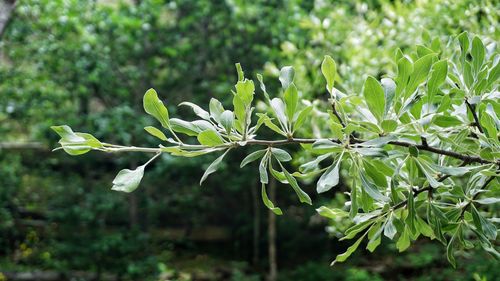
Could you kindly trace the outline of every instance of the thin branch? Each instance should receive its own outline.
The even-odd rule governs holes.
[[[474,125],[478,128],[481,133],[484,133],[484,131],[479,121],[479,119],[475,111],[475,106],[471,105],[467,99],[465,99],[465,102],[472,115],[474,119]]]
[[[346,126],[346,125],[338,112],[336,108],[336,104],[335,100],[333,100],[331,106],[332,104],[332,111],[333,113],[339,121],[342,127],[345,128]]]
[[[470,163],[495,164],[500,165],[500,161],[497,162],[484,159],[478,156],[472,156],[438,148],[426,145],[422,145],[399,141],[392,141],[387,143],[389,144],[402,147],[407,147],[414,146],[420,150],[427,151],[442,155],[448,156],[465,161],[465,162]],[[311,144],[321,140],[328,140],[336,143],[340,143],[340,141],[335,139],[315,139],[293,138],[278,140],[263,140],[253,139],[246,141],[246,145],[278,146],[292,144]],[[157,153],[162,151],[162,148],[124,147],[113,148],[106,148],[106,151],[113,152],[118,152],[129,151],[140,152]],[[364,140],[355,139],[351,139],[349,144],[358,144],[364,142]],[[226,144],[215,147],[215,148],[219,148],[235,146],[234,142]],[[181,145],[180,148],[186,145]]]
[[[445,150],[430,146],[424,145],[419,145],[406,142],[396,141],[392,141],[388,143],[391,144],[398,146],[407,147],[413,146],[421,150],[427,151],[439,154],[448,156],[465,161],[472,162],[487,164],[488,163],[495,163],[500,166],[500,161],[495,162],[484,159],[478,156],[472,156],[464,154],[459,153],[454,151]]]
[[[397,146],[404,147],[408,147],[413,146],[421,150],[432,152],[437,154],[449,156],[458,159],[465,161],[469,163],[484,163],[482,164],[494,163],[500,165],[500,161],[496,162],[484,159],[478,156],[472,156],[438,148],[426,145],[416,144],[400,141],[392,141],[387,143]],[[265,140],[248,140],[247,144],[274,146],[290,144],[299,143],[313,143],[317,141],[322,139],[306,139],[290,138],[292,139],[271,141]],[[352,139],[350,143],[352,144],[361,143],[365,141],[357,139]],[[324,140],[329,140],[334,142],[339,143],[339,141],[335,139],[323,139]]]

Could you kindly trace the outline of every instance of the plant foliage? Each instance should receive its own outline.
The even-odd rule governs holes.
[[[395,241],[398,251],[405,251],[420,235],[437,240],[447,247],[448,260],[455,267],[454,252],[461,247],[467,249],[478,245],[495,257],[500,257],[492,242],[496,240],[497,231],[495,215],[481,211],[500,201],[498,180],[500,164],[498,81],[500,73],[500,56],[493,43],[486,46],[479,37],[461,33],[446,47],[437,44],[416,46],[415,51],[405,53],[398,49],[394,57],[395,74],[380,78],[367,76],[361,93],[345,93],[334,87],[338,77],[337,66],[332,57],[325,55],[321,68],[329,98],[329,103],[312,103],[301,98],[300,85],[295,84],[293,67],[286,66],[279,73],[280,93],[268,93],[262,75],[257,75],[258,84],[246,77],[240,65],[236,64],[238,80],[232,92],[232,108],[224,108],[218,100],[212,99],[207,109],[190,102],[180,103],[191,108],[197,119],[192,121],[170,118],[167,108],[153,89],[147,91],[143,99],[144,111],[158,120],[163,130],[150,125],[144,129],[162,142],[158,147],[123,146],[101,142],[89,134],[73,132],[67,125],[51,127],[61,136],[60,147],[73,156],[93,150],[108,152],[126,152],[136,151],[155,154],[151,160],[133,170],[121,170],[113,182],[113,190],[132,192],[137,188],[149,163],[162,153],[184,157],[194,157],[211,153],[220,155],[206,169],[200,184],[220,168],[225,156],[235,150],[247,147],[258,147],[241,161],[241,168],[253,162],[259,163],[255,175],[260,178],[263,203],[276,214],[281,215],[283,211],[269,200],[265,190],[270,177],[290,186],[300,202],[311,205],[312,201],[308,193],[300,186],[304,180],[317,178],[317,193],[326,192],[337,186],[344,176],[349,185],[348,200],[345,210],[331,209],[325,206],[318,209],[319,214],[328,217],[348,217],[354,224],[347,230],[343,239],[355,239],[354,243],[331,263],[344,262],[366,239],[368,251],[375,251],[383,236]],[[304,163],[292,163],[292,155],[284,148],[297,144],[311,159]],[[266,112],[257,112],[254,103],[257,87],[261,91],[268,107]],[[266,128],[277,136],[272,139],[259,139],[259,133]],[[316,130],[308,125],[312,120],[325,126],[329,130]],[[445,52],[442,48],[452,48]],[[297,172],[294,164],[299,164]]]

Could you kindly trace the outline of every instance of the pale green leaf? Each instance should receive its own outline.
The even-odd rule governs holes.
[[[292,158],[290,154],[284,150],[282,149],[272,147],[271,150],[272,155],[279,161],[282,162],[287,162],[291,160],[292,160]]]
[[[209,175],[217,171],[221,164],[223,159],[225,156],[231,149],[227,149],[224,153],[213,161],[207,168],[201,179],[199,184],[201,185],[206,179]]]
[[[281,83],[284,90],[288,89],[291,84],[293,83],[295,72],[292,66],[284,66],[280,71],[279,80]]]
[[[199,106],[193,103],[189,102],[183,102],[178,105],[182,106],[186,106],[191,107],[191,108],[195,114],[203,119],[208,120],[210,119],[210,115],[207,111],[203,109]]]
[[[224,144],[224,141],[218,133],[212,130],[206,130],[198,134],[197,138],[200,144],[211,147],[220,145]]]
[[[338,262],[343,262],[349,258],[352,254],[359,246],[361,242],[364,238],[366,234],[362,236],[342,254],[337,255],[336,259],[331,263],[331,266]]]
[[[322,73],[325,78],[327,83],[326,87],[327,91],[331,94],[333,94],[333,90],[335,77],[336,73],[336,65],[334,60],[330,56],[326,55],[321,65],[321,69]]]
[[[221,125],[225,128],[227,134],[229,135],[233,126],[234,122],[234,114],[232,111],[226,110],[220,116],[220,121]]]
[[[337,208],[329,208],[325,206],[322,206],[316,209],[316,210],[318,214],[324,217],[331,219],[336,219],[343,218],[348,216],[348,212],[342,210]]]
[[[476,36],[475,36],[472,41],[471,55],[472,57],[473,67],[476,73],[480,70],[483,64],[485,57],[486,50],[484,45],[480,38]]]
[[[135,190],[139,185],[141,181],[144,174],[144,170],[146,165],[142,165],[133,170],[127,169],[122,169],[117,175],[113,181],[113,185],[112,190],[125,192],[129,193]]]
[[[274,205],[269,199],[266,192],[265,184],[262,184],[261,193],[262,199],[266,207],[270,209],[271,211],[277,215],[282,215],[282,212],[280,208],[279,207],[275,207]]]
[[[153,89],[149,89],[145,94],[143,98],[143,105],[145,112],[151,115],[157,119],[163,127],[167,128],[170,126],[169,121],[169,115],[167,109],[163,103],[158,97],[157,92]]]
[[[313,108],[313,106],[309,106],[301,110],[294,124],[293,131],[294,132],[298,130],[303,124],[306,119],[310,114]]]
[[[166,141],[167,141],[167,138],[163,132],[156,128],[152,126],[148,126],[144,128],[147,132],[153,136],[154,136],[161,140]]]
[[[312,205],[312,203],[311,199],[308,194],[303,191],[298,184],[295,178],[284,168],[280,162],[279,162],[286,179],[291,186],[294,190],[299,198],[299,201],[303,203],[308,203],[306,204]]]
[[[385,113],[385,96],[383,88],[375,78],[371,76],[369,76],[364,83],[363,92],[364,97],[369,109],[379,122],[382,120]]]
[[[286,107],[286,114],[288,118],[288,120],[292,121],[296,112],[298,104],[298,94],[297,89],[294,83],[291,83],[288,88],[286,88],[284,95],[284,100]]]
[[[326,192],[335,186],[338,185],[339,181],[339,170],[340,164],[342,160],[343,152],[336,161],[324,172],[320,178],[317,183],[317,192],[320,193]]]
[[[260,158],[265,154],[267,150],[263,149],[264,150],[258,150],[246,156],[242,161],[240,165],[240,168],[244,167],[246,165]]]

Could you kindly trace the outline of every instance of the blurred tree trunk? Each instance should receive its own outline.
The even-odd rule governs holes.
[[[133,229],[137,227],[139,223],[138,206],[138,198],[136,193],[134,192],[133,192],[128,194],[129,200],[129,210],[128,208],[129,214],[129,218],[130,228]],[[133,160],[131,162],[131,167],[135,168],[137,165],[137,161]]]
[[[16,6],[16,0],[0,0],[0,38],[1,38],[4,32],[7,25],[13,14],[15,6]]]
[[[259,252],[260,230],[260,201],[258,197],[258,191],[261,185],[260,181],[257,181],[256,186],[255,188],[251,188],[252,201],[253,205],[253,212],[254,210],[253,217],[253,257],[252,262],[254,266],[254,267],[258,266],[260,253]]]
[[[138,216],[138,202],[137,195],[134,193],[130,193],[129,196],[129,219],[130,227],[132,228],[136,228],[134,227],[138,226],[139,221]]]
[[[277,281],[277,265],[276,242],[276,215],[270,210],[268,210],[268,243],[269,265],[269,272],[268,281]],[[276,180],[272,177],[270,177],[269,188],[269,197],[272,202],[276,202],[275,197]]]

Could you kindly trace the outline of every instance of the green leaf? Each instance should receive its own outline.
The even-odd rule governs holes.
[[[296,120],[294,124],[293,131],[294,132],[298,130],[303,124],[306,119],[310,114],[313,108],[312,104],[311,106],[309,106],[300,111]]]
[[[329,140],[316,140],[318,141],[314,142],[311,148],[312,151],[319,154],[323,154],[331,152],[340,152],[344,150],[344,148],[341,144],[333,142]]]
[[[236,117],[239,121],[243,129],[246,123],[246,108],[244,103],[241,98],[237,95],[234,95],[233,98],[234,113]]]
[[[362,236],[342,254],[338,255],[337,256],[335,260],[331,263],[331,266],[338,262],[344,262],[348,257],[352,255],[352,254],[359,246],[361,242],[364,238],[366,235],[366,233]]]
[[[277,215],[281,215],[283,214],[280,208],[279,207],[275,207],[274,205],[269,199],[266,192],[265,184],[262,184],[261,193],[262,199],[266,207],[270,209],[271,211]]]
[[[486,49],[483,43],[479,37],[475,36],[472,41],[471,55],[472,57],[473,66],[475,73],[478,73],[482,66],[485,58]]]
[[[288,119],[288,120],[292,121],[296,112],[298,104],[298,94],[297,89],[294,83],[291,83],[288,88],[286,88],[284,95],[284,100],[286,107],[286,112]]]
[[[267,115],[259,113],[257,113],[257,116],[259,116],[259,121],[257,122],[262,122],[266,125],[265,126],[277,133],[284,136],[288,136],[287,135],[284,131],[271,121],[271,120]]]
[[[447,75],[448,63],[446,60],[440,60],[432,65],[430,76],[429,80],[427,84],[428,94],[428,102],[431,103],[433,102],[435,94],[436,94],[438,87],[444,83],[446,79]]]
[[[258,150],[246,156],[242,161],[240,165],[240,169],[241,168],[250,163],[262,157],[267,151],[268,150],[264,149],[262,150]]]
[[[397,230],[393,222],[394,218],[394,214],[392,213],[391,213],[384,227],[384,235],[390,239],[392,240],[397,232]]]
[[[176,132],[185,134],[189,136],[197,136],[201,131],[197,126],[190,122],[189,122],[175,118],[171,118],[173,119],[170,119],[170,128],[174,131]]]
[[[245,79],[245,80],[237,82],[236,86],[236,93],[238,97],[240,97],[241,101],[244,103],[245,107],[250,106],[253,100],[253,99],[255,92],[255,88],[254,84],[252,80]]]
[[[391,107],[396,91],[396,85],[394,81],[392,79],[388,78],[382,78],[381,81],[381,86],[382,86],[384,90],[385,100],[385,105],[384,116],[388,113]]]
[[[197,138],[200,144],[211,147],[220,145],[224,144],[224,141],[218,133],[212,130],[206,130],[198,134]]]
[[[410,74],[410,79],[406,88],[406,93],[405,98],[411,96],[418,86],[425,81],[430,70],[433,60],[436,56],[436,54],[428,54],[421,58],[416,61],[413,66],[413,71],[411,75]]]
[[[457,235],[459,235],[461,231],[461,225],[458,225],[458,226],[455,232],[451,238],[448,242],[447,249],[447,258],[454,268],[456,268],[456,261],[453,253],[454,249],[454,245],[456,244]]]
[[[369,109],[379,122],[382,120],[385,112],[385,96],[383,88],[375,78],[369,75],[364,84],[363,90],[363,94]]]
[[[257,74],[257,78],[259,82],[260,87],[262,91],[263,92],[266,99],[266,100],[270,101],[270,98],[268,93],[267,92],[266,87],[263,81],[263,78],[261,74]]]
[[[487,204],[493,204],[500,203],[500,198],[496,197],[488,197],[490,198],[477,199],[473,201],[483,205]]]
[[[331,94],[333,94],[333,90],[335,77],[336,73],[336,65],[334,60],[330,56],[326,55],[321,65],[321,71],[326,80],[327,84],[326,87],[327,91]]]
[[[497,236],[497,230],[494,224],[493,224],[486,219],[481,215],[479,213],[474,205],[475,204],[471,204],[471,212],[473,219],[474,224],[478,230],[479,231],[483,233],[487,238],[491,240],[495,240]]]
[[[373,181],[377,186],[386,187],[388,185],[386,177],[380,170],[380,167],[376,166],[378,164],[368,159],[363,159],[363,165],[367,174]]]
[[[154,136],[161,140],[166,141],[167,141],[167,138],[163,132],[156,128],[152,126],[148,126],[144,128],[147,132],[153,136]]]
[[[229,135],[233,126],[234,122],[234,114],[232,111],[226,110],[220,116],[220,121],[221,125],[225,128],[227,134]]]
[[[193,103],[189,102],[183,102],[178,105],[182,106],[186,106],[191,107],[191,108],[195,114],[203,119],[208,120],[210,120],[210,115],[207,111],[203,109],[199,106]]]
[[[235,66],[237,71],[238,77],[238,81],[243,81],[244,79],[244,73],[243,71],[240,63],[236,63]]]
[[[348,216],[348,212],[342,210],[337,208],[332,209],[325,206],[322,206],[316,209],[316,210],[318,214],[324,217],[331,219],[336,219],[346,217]]]
[[[157,92],[152,88],[145,92],[143,99],[143,105],[145,112],[154,117],[159,121],[164,128],[170,127],[168,110],[163,103],[158,97]]]
[[[339,171],[340,163],[342,159],[343,153],[339,156],[339,157],[336,162],[335,162],[324,172],[320,178],[317,183],[317,192],[320,193],[326,192],[335,186],[338,185],[339,181]]]
[[[315,159],[309,162],[303,164],[299,167],[299,171],[303,172],[305,173],[310,172],[318,168],[319,163],[332,155],[332,153],[326,153],[319,156]]]
[[[393,120],[384,120],[381,122],[381,126],[383,130],[385,133],[389,133],[393,132],[397,129],[397,125],[398,125],[397,121]]]
[[[279,163],[286,178],[288,182],[294,190],[299,198],[300,203],[306,203],[310,205],[312,205],[312,203],[311,199],[308,194],[303,191],[298,184],[296,180],[283,166],[280,162],[277,163]]]
[[[485,110],[481,116],[480,121],[481,124],[484,129],[487,136],[492,139],[498,138],[498,132],[495,120],[499,120],[495,117],[497,116],[492,116]],[[487,108],[490,107],[491,109],[491,104],[488,104]]]
[[[396,80],[396,96],[398,96],[399,98],[400,93],[407,87],[411,73],[413,72],[413,66],[412,62],[406,57],[404,56],[400,59],[399,59],[397,63],[398,67],[398,72]]]
[[[365,229],[370,226],[374,223],[373,220],[369,219],[352,226],[345,231],[345,236],[340,239],[341,240],[345,240],[354,238],[356,235]],[[360,213],[358,216],[361,215]]]
[[[280,123],[283,130],[283,131],[287,131],[287,118],[286,113],[285,106],[282,100],[278,98],[273,98],[271,101],[271,106],[273,109],[275,113],[277,118]]]
[[[428,163],[424,160],[420,158],[414,158],[416,163],[417,163],[421,171],[423,172],[429,183],[433,188],[437,188],[441,186],[442,184],[435,179],[434,174],[435,176],[435,172],[431,167],[429,163]]]
[[[457,118],[452,116],[436,115],[433,119],[432,123],[433,122],[436,125],[440,127],[453,127],[458,126],[463,124],[463,122]]]
[[[224,112],[224,108],[220,101],[214,98],[211,98],[209,105],[210,115],[212,118],[218,122],[220,122],[220,115]]]
[[[432,239],[436,238],[435,237],[434,232],[430,226],[421,218],[418,216],[416,216],[416,227],[419,232],[423,235]]]
[[[93,136],[89,134],[85,133],[78,133],[73,132],[69,126],[65,125],[59,126],[51,126],[51,129],[55,131],[61,138],[59,141],[59,143],[67,154],[75,156],[86,153],[92,149],[97,148],[103,148],[102,143]]]
[[[419,152],[418,148],[412,145],[408,147],[409,153],[412,157],[417,157],[419,156]]]
[[[261,160],[259,166],[259,174],[261,183],[266,184],[267,184],[269,180],[268,177],[267,168],[266,164],[267,165],[268,154],[266,154]]]
[[[217,171],[221,164],[223,159],[225,156],[231,149],[227,149],[224,153],[212,162],[208,167],[202,177],[199,184],[201,185],[206,179],[208,176],[216,171]]]
[[[445,174],[453,176],[461,176],[467,173],[473,169],[478,168],[478,166],[473,166],[457,167],[453,167],[443,166],[432,163],[431,162],[431,167],[437,171],[443,174]]]
[[[414,195],[412,190],[411,189],[408,193],[407,201],[407,205],[408,215],[406,219],[407,224],[411,231],[412,232],[414,233],[416,229],[415,227],[416,213]]]
[[[367,249],[371,252],[372,252],[380,245],[381,241],[381,234],[383,230],[381,223],[376,223],[378,224],[374,224],[369,230],[368,233],[368,237],[369,241],[366,248]]]
[[[397,249],[401,252],[405,251],[410,245],[410,240],[409,231],[408,227],[405,227],[402,234],[401,235],[396,244]]]
[[[284,88],[286,91],[293,82],[295,73],[293,67],[291,66],[285,66],[280,70],[279,81],[281,82],[283,90]]]
[[[113,181],[113,185],[112,190],[125,192],[129,193],[135,190],[139,185],[141,181],[144,174],[145,165],[140,166],[133,170],[127,169],[122,169],[117,175]]]
[[[360,176],[362,185],[361,185],[363,189],[369,196],[377,201],[388,202],[389,198],[381,193],[378,189],[376,185],[375,185],[366,177],[365,173],[361,173]]]
[[[465,60],[465,56],[469,49],[470,43],[469,36],[468,38],[468,33],[465,31],[458,35],[457,38],[459,42],[461,49],[462,56]]]
[[[287,162],[291,160],[292,160],[292,158],[290,154],[284,150],[282,149],[272,147],[271,150],[272,155],[279,161],[282,162]]]

